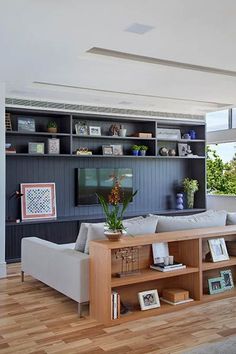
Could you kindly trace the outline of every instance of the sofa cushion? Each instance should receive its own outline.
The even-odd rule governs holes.
[[[87,239],[88,227],[89,223],[81,223],[79,232],[78,236],[76,240],[74,249],[77,251],[84,252]]]
[[[236,225],[236,213],[234,212],[231,212],[227,213],[226,225]]]
[[[212,227],[225,226],[227,213],[223,211],[211,211],[210,213],[198,214],[193,215],[186,217],[177,216],[173,217],[167,216],[159,216],[157,225],[156,232],[165,232],[183,230]]]
[[[158,221],[156,217],[150,217],[152,216],[144,218],[137,220],[124,220],[123,224],[126,229],[126,232],[128,236],[131,235],[131,236],[136,235],[140,235],[144,234],[155,233],[156,228],[157,224]]]

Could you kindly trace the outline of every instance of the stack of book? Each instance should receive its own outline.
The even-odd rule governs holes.
[[[111,295],[111,315],[112,319],[118,319],[120,316],[120,296],[117,292],[113,291]]]
[[[185,269],[186,267],[187,266],[181,263],[175,262],[173,264],[169,265],[164,265],[164,263],[159,263],[150,265],[150,268],[155,270],[163,272],[179,270],[180,269]]]

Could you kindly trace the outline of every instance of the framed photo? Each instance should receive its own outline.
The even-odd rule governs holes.
[[[224,291],[225,289],[224,279],[222,277],[218,277],[216,278],[208,279],[209,291],[210,294],[216,294]]]
[[[110,145],[103,145],[102,148],[103,155],[113,155],[113,147]]]
[[[181,133],[179,129],[167,129],[157,128],[156,135],[158,140],[167,140],[165,141],[171,140],[175,141],[176,140],[180,140],[181,138]]]
[[[139,292],[138,295],[139,301],[141,309],[142,310],[147,310],[155,308],[160,307],[160,302],[157,290],[147,290],[149,291]]]
[[[120,155],[123,155],[123,145],[120,145],[116,144],[114,145],[109,145],[112,147],[113,151],[113,155],[118,155],[116,156]]]
[[[152,244],[153,259],[153,263],[156,264],[160,263],[164,263],[164,261],[165,257],[169,256],[169,250],[167,241],[162,243],[156,243]]]
[[[44,146],[45,146],[44,143],[30,142],[28,144],[28,153],[31,154],[44,154],[45,151]]]
[[[94,136],[101,136],[101,127],[93,126],[89,126],[89,135]]]
[[[83,136],[87,136],[88,134],[88,127],[86,123],[87,122],[79,122],[75,124],[75,129],[76,135]]]
[[[49,138],[48,141],[48,154],[59,154],[60,152],[60,139],[56,138]]]
[[[220,272],[221,276],[224,280],[224,282],[225,290],[229,290],[233,288],[234,288],[234,283],[232,273],[230,269],[228,270],[224,270]]]
[[[188,145],[184,143],[178,143],[178,155],[181,156],[185,156],[187,155]]]
[[[22,183],[20,186],[21,192],[23,195],[21,199],[21,213],[22,221],[27,221],[41,219],[49,219],[56,218],[57,215],[56,210],[56,200],[55,183]]]
[[[217,239],[209,239],[208,242],[212,258],[213,262],[223,261],[225,260],[229,260],[229,257],[225,242],[224,238],[219,238]]]
[[[35,119],[26,117],[21,117],[17,119],[18,125],[18,132],[35,132]]]

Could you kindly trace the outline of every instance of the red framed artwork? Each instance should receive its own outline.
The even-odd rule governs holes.
[[[21,213],[22,221],[27,221],[41,219],[51,219],[57,217],[56,204],[56,196],[55,183],[23,183],[20,185],[21,191],[23,195],[21,199]]]

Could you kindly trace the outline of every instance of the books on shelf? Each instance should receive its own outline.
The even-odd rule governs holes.
[[[183,300],[175,302],[168,300],[162,297],[161,296],[160,300],[168,304],[173,305],[178,305],[183,304],[194,301],[194,299],[190,298]]]
[[[112,319],[118,319],[120,316],[120,296],[117,292],[113,291],[111,294],[111,315]]]
[[[158,271],[164,272],[173,271],[181,269],[185,269],[186,267],[187,266],[181,263],[174,262],[172,265],[164,265],[164,263],[158,263],[150,265],[150,268]]]

